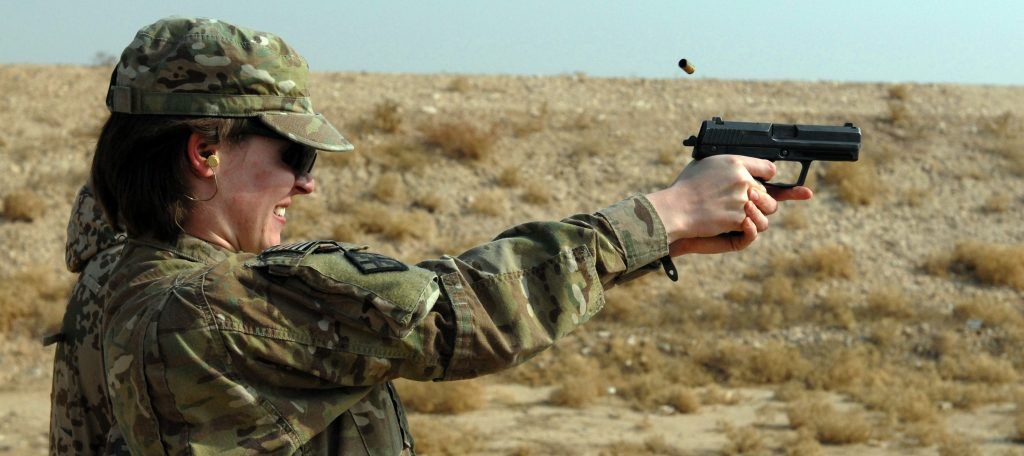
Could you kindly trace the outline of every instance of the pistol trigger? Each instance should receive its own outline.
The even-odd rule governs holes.
[[[802,186],[808,173],[811,161],[800,161],[802,167],[800,175],[797,182],[794,186]]]

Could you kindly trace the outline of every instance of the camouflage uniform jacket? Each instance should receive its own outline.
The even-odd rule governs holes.
[[[133,454],[394,454],[411,451],[411,439],[389,380],[401,377],[417,380],[452,380],[478,376],[521,363],[591,318],[603,305],[605,288],[651,269],[669,252],[664,227],[648,201],[637,195],[594,214],[577,215],[558,222],[534,222],[513,227],[494,240],[459,255],[408,265],[352,245],[326,240],[275,246],[259,254],[233,253],[185,235],[174,245],[131,238],[108,286],[110,293],[104,321],[104,360],[113,412]]]
[[[44,344],[56,343],[51,399],[50,454],[111,454],[116,452],[113,443],[107,446],[107,436],[113,425],[104,381],[100,336],[102,304],[98,297],[101,288],[109,278],[126,237],[111,228],[104,220],[102,212],[88,187],[83,187],[77,196],[67,228],[66,265],[71,272],[79,273],[79,278],[71,293],[59,333],[46,337]]]

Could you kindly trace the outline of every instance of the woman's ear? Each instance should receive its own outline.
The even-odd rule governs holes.
[[[188,139],[187,150],[188,162],[193,173],[198,177],[213,177],[216,173],[216,169],[220,161],[214,146],[205,142],[197,133],[193,132]]]

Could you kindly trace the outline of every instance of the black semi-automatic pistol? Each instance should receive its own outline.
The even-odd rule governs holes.
[[[693,159],[700,159],[714,155],[728,154],[749,156],[774,161],[778,160],[799,162],[802,167],[798,180],[794,183],[765,183],[780,188],[788,188],[803,185],[811,162],[816,160],[837,161],[858,161],[862,130],[850,123],[841,126],[764,123],[725,121],[718,116],[709,120],[703,121],[699,133],[683,141],[684,146],[693,146]]]

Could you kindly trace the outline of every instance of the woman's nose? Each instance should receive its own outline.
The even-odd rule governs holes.
[[[312,174],[308,172],[304,172],[297,176],[295,183],[295,187],[298,192],[302,194],[309,194],[313,192],[315,188],[315,180]]]

